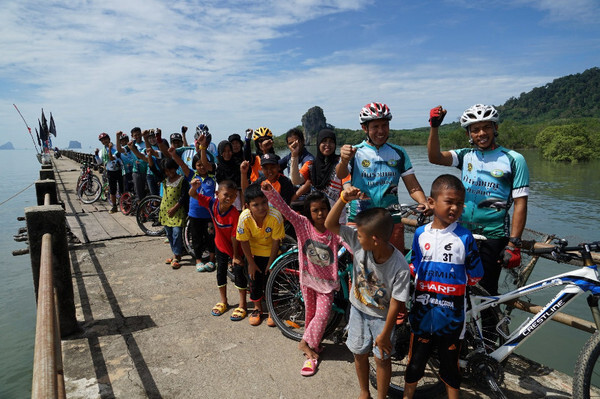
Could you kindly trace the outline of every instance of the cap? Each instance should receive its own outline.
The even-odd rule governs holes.
[[[280,157],[275,154],[269,153],[267,153],[261,156],[261,166],[262,166],[270,164],[278,164]]]
[[[175,140],[183,141],[182,135],[179,133],[175,132],[170,135],[170,141],[173,142]]]

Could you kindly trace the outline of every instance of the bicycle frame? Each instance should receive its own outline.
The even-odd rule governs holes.
[[[476,323],[478,330],[479,338],[483,339],[482,333],[481,312],[486,309],[502,304],[508,304],[519,297],[535,293],[551,287],[564,285],[565,287],[553,298],[535,315],[524,322],[512,333],[504,337],[506,342],[488,355],[499,362],[503,361],[517,348],[551,319],[553,315],[587,290],[596,295],[600,294],[600,281],[596,264],[550,277],[498,296],[480,296],[470,295],[471,308],[467,313],[467,317],[471,317]],[[497,327],[502,323],[506,322],[506,318],[501,320]],[[496,328],[498,332],[503,335],[499,328]]]

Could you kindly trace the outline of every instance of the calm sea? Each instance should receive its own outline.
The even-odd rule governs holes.
[[[25,247],[24,243],[14,242],[13,235],[26,224],[16,219],[23,215],[25,207],[35,205],[35,187],[30,187],[23,192],[0,206],[0,223],[4,227],[0,236],[0,252],[4,260],[0,264],[0,303],[2,307],[0,314],[0,351],[3,366],[0,370],[0,398],[22,398],[30,396],[35,322],[35,309],[33,285],[28,255],[12,257],[13,250]],[[527,227],[537,231],[554,234],[572,243],[600,240],[600,215],[597,211],[600,207],[600,161],[573,165],[552,163],[541,160],[536,151],[522,151],[529,165],[531,178],[531,189]],[[571,375],[579,349],[590,335],[556,323],[552,323],[542,329],[518,351],[524,355]],[[0,187],[0,203],[24,189],[38,178],[40,166],[32,149],[10,151],[0,151],[0,175],[3,183]],[[441,173],[459,174],[457,170],[429,165],[425,147],[406,147],[422,187],[428,192],[432,181]],[[567,266],[543,260],[537,264],[530,281],[569,270]],[[568,313],[592,320],[584,295],[566,309]],[[534,303],[545,303],[549,297],[531,298]],[[511,328],[516,328],[521,319],[517,318]],[[412,202],[407,195],[404,202]]]
[[[22,193],[0,205],[0,223],[3,227],[0,236],[0,255],[2,259],[0,263],[0,302],[2,310],[0,314],[0,352],[2,360],[0,371],[0,398],[23,398],[31,396],[31,380],[35,331],[35,300],[29,255],[13,256],[11,251],[27,247],[24,242],[15,242],[13,238],[19,228],[25,226],[25,222],[16,220],[18,216],[24,216],[24,207],[37,205],[34,186],[25,188],[38,179],[40,166],[33,150],[2,150],[0,154],[0,174],[2,181],[0,188],[0,204],[24,189]]]

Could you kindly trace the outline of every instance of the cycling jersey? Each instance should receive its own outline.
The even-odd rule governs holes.
[[[177,154],[191,170],[196,170],[196,166],[193,163],[193,158],[197,153],[195,147],[191,146],[184,147],[180,147],[175,150]],[[215,163],[215,157],[212,153],[207,151],[207,158],[210,163]],[[178,168],[178,174],[184,175],[181,169],[182,168]]]
[[[459,333],[461,340],[464,333],[466,300],[465,293],[467,284],[472,285],[478,282],[483,275],[483,269],[474,238],[469,230],[454,222],[445,229],[433,229],[430,223],[418,228],[415,233],[412,248],[411,272],[415,277],[415,287],[411,309],[409,313],[411,328],[416,335],[429,334],[445,335]]]
[[[107,146],[104,146],[100,153],[100,157],[102,162],[105,166],[107,171],[121,171],[121,161],[117,157],[117,150],[113,147],[110,151],[115,159],[110,160],[109,154],[109,150]]]
[[[137,155],[136,158],[135,162],[133,166],[133,172],[135,173],[146,174],[148,169],[148,163],[141,159],[137,158]],[[143,142],[139,143],[134,141],[134,145],[136,146],[138,150],[141,154],[145,154],[146,152],[146,147],[145,142]]]
[[[197,188],[197,193],[206,196],[210,198],[214,197],[215,192],[216,184],[212,175],[207,175],[206,177],[202,177],[192,170],[190,169],[188,176],[186,176],[187,181],[190,182],[196,178],[201,181],[201,185]],[[209,210],[205,207],[199,205],[197,200],[190,196],[188,216],[201,219],[210,219],[211,217]]]
[[[350,205],[349,221],[353,220],[356,215],[362,210],[374,207],[384,207],[398,203],[397,190],[399,181],[402,177],[415,173],[408,155],[402,147],[387,143],[377,148],[364,141],[355,147],[357,151],[348,166],[351,176],[352,185],[358,188],[369,197],[369,199],[352,201]]]
[[[508,211],[512,204],[514,198],[529,196],[529,175],[526,162],[522,155],[515,151],[500,146],[492,150],[483,151],[473,148],[468,148],[450,151],[453,158],[452,165],[460,169],[462,182],[466,189],[465,206],[461,219],[461,223],[474,232],[480,233],[491,239],[507,237],[510,233],[510,217]]]
[[[122,161],[124,168],[123,166],[122,174],[124,175],[128,173],[132,173],[133,171],[133,166],[136,160],[137,159],[133,153],[128,147],[124,147],[124,153],[117,153],[116,156]]]

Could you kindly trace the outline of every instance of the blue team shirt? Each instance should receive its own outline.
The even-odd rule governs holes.
[[[461,170],[461,180],[466,189],[465,206],[461,219],[465,226],[474,232],[482,234],[490,239],[507,237],[510,232],[510,223],[509,210],[512,205],[514,198],[529,196],[529,174],[527,165],[523,156],[515,151],[500,146],[492,150],[482,151],[478,149],[470,148],[450,151],[453,157],[453,165]]]
[[[415,279],[415,287],[409,318],[412,330],[416,335],[431,334],[438,335],[459,334],[461,339],[464,333],[466,301],[465,293],[467,285],[473,285],[483,277],[483,269],[476,243],[470,231],[456,223],[452,224],[444,229],[432,229],[430,224],[418,227],[415,233],[412,248],[411,272]]]
[[[202,182],[200,186],[197,190],[197,193],[212,198],[214,197],[216,185],[214,178],[210,175],[204,178],[200,176],[194,171],[190,168],[190,172],[186,178],[189,183],[192,179],[197,178]],[[201,219],[210,219],[211,217],[208,209],[200,205],[197,200],[192,197],[190,197],[188,216]]]
[[[398,203],[397,189],[401,177],[415,173],[409,158],[403,147],[387,143],[378,148],[364,141],[355,147],[357,151],[348,166],[351,174],[351,184],[367,194],[371,199],[351,201],[349,219],[352,220],[362,210],[374,207],[385,207]]]

